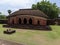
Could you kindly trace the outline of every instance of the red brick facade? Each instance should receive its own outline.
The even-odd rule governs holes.
[[[27,9],[21,9],[13,13],[8,16],[8,24],[13,25],[17,25],[21,24],[22,26],[22,24],[27,25],[25,24],[32,25],[40,25],[44,26],[47,25],[47,20],[48,16],[43,13],[43,12],[39,10]]]
[[[23,15],[18,15],[20,16],[15,16],[8,18],[8,24],[12,25],[12,24],[16,25],[14,24],[19,24],[19,19],[21,19],[21,24],[24,24],[24,19],[26,19],[26,24],[31,24],[29,22],[30,18],[31,20],[32,25],[47,25],[47,19],[42,17],[35,16]]]

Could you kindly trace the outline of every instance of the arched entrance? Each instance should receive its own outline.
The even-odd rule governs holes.
[[[38,19],[37,24],[40,25],[40,21]]]
[[[30,17],[29,22],[29,24],[32,24],[32,19]]]
[[[25,25],[26,23],[27,25],[27,19],[25,17],[23,21]]]
[[[14,24],[14,18],[12,21],[12,24]]]
[[[19,18],[19,24],[21,24],[21,18]]]

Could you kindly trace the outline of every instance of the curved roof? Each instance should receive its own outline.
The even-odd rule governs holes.
[[[43,17],[49,17],[43,13],[43,12],[39,10],[27,9],[21,9],[19,10],[15,12],[14,12],[8,16],[8,17],[16,15],[30,15]]]

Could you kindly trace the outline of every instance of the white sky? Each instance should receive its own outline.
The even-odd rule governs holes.
[[[11,9],[9,10],[15,11],[19,9],[22,9],[25,8],[23,9],[27,8],[31,8],[32,4],[34,4],[42,0],[0,0],[0,12],[5,13],[3,14],[8,14],[7,11],[7,10]],[[60,6],[60,2],[59,4],[60,0],[50,0],[50,2],[55,3],[53,2],[57,3],[58,6]]]

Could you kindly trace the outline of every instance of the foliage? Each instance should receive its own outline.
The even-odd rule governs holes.
[[[38,9],[44,12],[49,18],[54,19],[52,18],[57,18],[59,13],[59,9],[56,4],[57,3],[49,3],[51,2],[44,0],[46,1],[42,0],[41,2],[37,2],[37,4],[33,4],[32,7],[32,9]]]
[[[60,13],[60,6],[59,8],[59,15]]]
[[[3,15],[1,11],[0,14],[0,21],[2,19],[6,19],[6,15]]]
[[[9,15],[10,15],[12,11],[10,10],[8,10]]]

